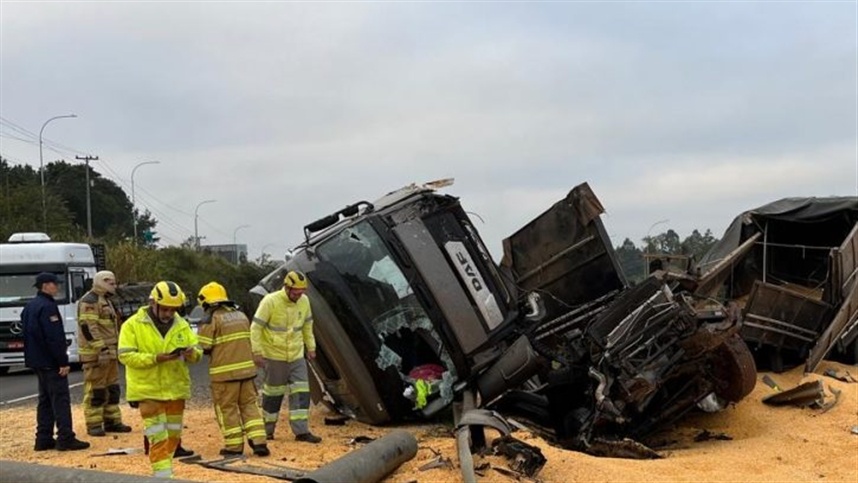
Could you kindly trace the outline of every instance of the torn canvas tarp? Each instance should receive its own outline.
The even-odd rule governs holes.
[[[858,308],[858,302],[852,297],[858,264],[858,228],[858,197],[830,197],[826,198],[785,198],[743,213],[734,219],[722,238],[699,262],[699,283],[695,293],[699,296],[738,301],[744,308],[745,325],[742,330],[742,336],[754,352],[759,366],[777,371],[806,362],[810,371],[837,344],[843,345],[843,335],[851,330]]]

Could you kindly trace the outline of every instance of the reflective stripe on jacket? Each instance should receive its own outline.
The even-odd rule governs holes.
[[[309,298],[304,294],[295,302],[290,301],[284,289],[264,296],[255,314],[251,328],[251,339],[254,354],[262,354],[265,358],[290,362],[300,359],[304,356],[304,346],[310,351],[315,351],[316,345],[312,329],[313,321]]]
[[[149,315],[149,306],[141,308],[124,323],[120,330],[118,347],[119,361],[126,366],[126,400],[131,401],[139,401],[148,399],[166,401],[190,398],[190,377],[187,365],[181,358],[161,363],[156,362],[157,355],[171,352],[178,348],[194,347],[194,351],[188,362],[197,362],[202,356],[197,337],[186,320],[176,313],[172,325],[163,338]]]
[[[253,359],[250,338],[250,323],[243,313],[229,307],[216,307],[210,314],[210,321],[199,325],[198,336],[200,347],[205,351],[210,350],[209,372],[211,381],[216,382],[238,381],[253,378],[258,374]]]
[[[118,341],[119,323],[117,313],[111,302],[103,295],[90,291],[79,300],[77,316],[78,326],[77,338],[79,347],[80,363],[97,361],[99,354],[103,349],[107,347],[106,355],[111,359],[116,359],[116,345]]]

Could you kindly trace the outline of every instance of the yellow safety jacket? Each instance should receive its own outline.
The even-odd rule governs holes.
[[[198,335],[200,346],[204,351],[210,351],[210,359],[209,368],[210,380],[214,382],[239,381],[256,377],[257,370],[253,360],[250,338],[250,323],[247,318],[242,312],[229,307],[222,306],[215,308],[207,314],[199,324]]]
[[[309,298],[304,294],[295,302],[290,301],[284,289],[264,296],[254,316],[251,328],[251,338],[253,353],[262,355],[268,359],[291,362],[304,357],[304,346],[310,351],[315,351],[316,345],[313,333],[313,318]]]
[[[193,347],[194,351],[188,362],[198,362],[202,355],[197,337],[186,320],[176,313],[172,325],[163,338],[149,315],[149,306],[140,308],[137,312],[124,322],[120,330],[118,347],[119,361],[126,366],[126,399],[130,401],[153,400],[166,401],[190,398],[190,377],[187,365],[181,358],[161,363],[156,362],[157,354],[171,353],[174,349]]]
[[[104,355],[110,360],[117,359],[116,348],[119,329],[119,321],[117,313],[111,302],[105,296],[89,290],[79,301],[77,314],[78,326],[77,338],[81,363],[93,362],[98,361],[100,352],[104,351]]]

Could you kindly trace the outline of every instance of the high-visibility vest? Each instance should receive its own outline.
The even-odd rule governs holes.
[[[202,356],[197,337],[186,320],[176,313],[172,324],[166,335],[162,336],[149,315],[149,306],[141,308],[124,323],[120,330],[118,349],[120,362],[126,366],[126,397],[127,401],[155,400],[166,401],[190,398],[190,374],[185,361],[181,358],[159,363],[155,361],[158,354],[169,353],[178,348],[195,348],[188,362],[197,362]]]
[[[292,302],[282,289],[264,296],[254,316],[251,328],[251,340],[254,354],[260,354],[269,359],[291,362],[304,357],[304,348],[310,351],[315,351],[316,345],[313,333],[313,318],[309,298],[304,294],[296,302]]]

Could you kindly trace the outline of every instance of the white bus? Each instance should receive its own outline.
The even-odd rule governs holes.
[[[93,251],[88,244],[51,242],[49,237],[42,233],[16,233],[9,237],[9,243],[0,243],[0,374],[7,373],[10,367],[24,364],[23,343],[23,329],[21,321],[21,312],[26,304],[37,294],[33,286],[36,275],[41,272],[50,272],[56,274],[60,280],[58,292],[55,299],[63,319],[70,363],[79,363],[77,340],[77,302],[89,287],[88,280],[93,278],[97,270]]]

